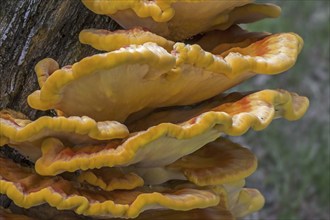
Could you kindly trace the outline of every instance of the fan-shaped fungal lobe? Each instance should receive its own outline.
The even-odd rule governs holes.
[[[0,113],[0,146],[7,144],[13,147],[25,156],[34,161],[40,157],[41,152],[40,148],[43,140],[49,137],[56,137],[65,143],[77,145],[84,144],[101,143],[107,140],[123,138],[127,137],[129,133],[126,126],[115,121],[108,121],[98,122],[86,116],[79,117],[77,116],[72,116],[67,118],[62,116],[56,117],[44,116],[39,118],[35,121],[31,121],[17,112],[10,110],[2,110]]]
[[[223,138],[219,139],[206,145],[202,148],[188,155],[184,156],[176,161],[166,166],[160,167],[138,167],[134,166],[120,167],[105,167],[100,169],[88,170],[83,172],[79,175],[79,179],[87,182],[94,186],[98,186],[103,189],[109,191],[119,187],[131,187],[139,181],[138,177],[143,180],[142,184],[151,185],[155,185],[162,184],[171,180],[187,180],[199,186],[206,186],[223,184],[238,181],[249,176],[255,171],[257,164],[256,157],[247,149],[231,142]]]
[[[152,190],[147,187],[143,187],[132,191],[115,191],[109,192],[84,188],[71,181],[65,180],[60,177],[43,177],[35,174],[33,170],[29,168],[24,168],[4,158],[0,158],[0,193],[4,193],[10,198],[19,206],[27,208],[46,203],[61,210],[72,210],[79,214],[98,217],[117,217],[132,218],[136,217],[142,212],[146,210],[163,208],[167,209],[182,210],[189,210],[197,208],[204,208],[214,206],[218,204],[222,198],[226,199],[226,193],[224,189],[214,191],[211,187],[207,188],[198,188],[190,184],[174,184],[167,186],[155,186]]]
[[[31,94],[28,98],[28,102],[31,107],[42,110],[51,109],[57,109],[67,116],[89,116],[98,121],[113,120],[124,122],[132,113],[141,114],[160,107],[183,105],[189,105],[212,97],[226,90],[256,74],[276,74],[284,71],[291,67],[295,62],[302,45],[302,39],[295,34],[285,33],[269,36],[253,43],[245,48],[233,48],[218,55],[207,52],[197,45],[186,45],[182,43],[175,44],[171,53],[153,43],[148,43],[126,47],[108,53],[100,54],[85,58],[72,66],[57,70],[50,75],[42,85],[41,89]],[[44,71],[37,67],[47,65],[48,60],[39,63],[36,68],[38,77],[45,77]]]
[[[108,15],[115,20],[126,29],[130,29],[134,27],[139,26],[146,28],[152,32],[167,38],[174,40],[181,40],[186,39],[200,33],[206,32],[212,30],[224,30],[236,23],[247,23],[252,22],[269,17],[273,18],[279,16],[281,11],[279,7],[271,4],[258,4],[252,3],[252,0],[241,0],[229,1],[217,0],[213,1],[199,0],[181,0],[157,1],[140,0],[120,1],[108,0],[110,1],[88,0],[82,0],[85,6],[97,14],[101,14]]]
[[[36,168],[37,172],[43,175],[54,175],[66,171],[84,170],[105,167],[136,165],[140,167],[154,167],[167,165],[186,155],[198,150],[206,144],[215,140],[223,134],[238,136],[244,134],[249,129],[260,130],[264,129],[270,124],[272,120],[279,117],[283,117],[289,120],[295,120],[300,118],[304,114],[308,107],[309,103],[307,98],[281,90],[266,90],[254,93],[233,102],[223,103],[210,109],[210,105],[206,100],[205,107],[199,105],[199,113],[193,117],[181,122],[177,124],[171,123],[165,118],[166,123],[157,124],[157,120],[155,125],[150,127],[146,130],[142,130],[133,134],[128,139],[112,141],[104,145],[92,145],[76,147],[66,146],[59,140],[52,138],[45,140],[42,146],[42,156],[36,163]],[[179,119],[184,111],[189,112],[189,109],[181,111],[174,110],[173,114],[176,114]],[[146,124],[150,124],[148,117],[140,120],[145,120]],[[171,117],[171,109],[166,115]],[[153,118],[152,113],[149,117]]]

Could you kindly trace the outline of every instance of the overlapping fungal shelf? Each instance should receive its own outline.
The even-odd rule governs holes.
[[[35,69],[40,88],[28,97],[28,104],[35,109],[44,110],[54,109],[58,116],[44,117],[31,121],[20,113],[7,109],[0,111],[0,146],[9,145],[34,163],[34,167],[24,167],[4,157],[0,157],[0,193],[6,195],[18,206],[28,209],[46,204],[62,212],[73,211],[78,219],[159,219],[232,219],[245,216],[262,208],[265,199],[257,189],[244,188],[245,179],[257,169],[257,159],[250,150],[223,137],[242,135],[252,129],[259,131],[265,129],[275,119],[298,120],[303,116],[309,105],[308,99],[295,93],[279,89],[225,94],[226,90],[258,74],[279,74],[293,66],[303,45],[302,39],[295,33],[251,33],[238,27],[239,23],[251,22],[268,17],[277,17],[281,11],[277,6],[269,4],[256,4],[251,1],[194,1],[148,1],[144,0],[112,1],[82,0],[84,4],[94,12],[108,15],[125,27],[133,29],[113,31],[90,29],[81,31],[79,38],[81,42],[104,52],[85,58],[70,66],[60,67],[55,60],[47,58],[37,63]],[[8,210],[0,209],[0,217],[11,219],[20,218]],[[189,39],[189,43],[183,41],[197,34],[204,34],[197,39]]]
[[[193,104],[212,97],[257,74],[274,74],[282,72],[291,67],[295,62],[302,45],[302,39],[295,34],[286,33],[269,36],[253,43],[245,48],[232,48],[218,55],[205,51],[198,45],[188,45],[181,43],[175,43],[170,53],[155,43],[148,42],[141,45],[132,45],[108,53],[104,53],[85,58],[69,67],[62,68],[51,73],[46,77],[50,67],[49,59],[39,62],[36,69],[39,77],[47,78],[41,85],[41,89],[31,94],[28,98],[28,103],[34,108],[42,110],[57,109],[67,116],[77,115],[82,116],[86,115],[97,120],[117,120],[123,122],[133,113],[138,113],[147,109],[150,110],[162,107]],[[98,40],[106,45],[107,39],[101,36]],[[95,88],[92,90],[88,89],[81,91],[81,88],[90,88]],[[94,45],[95,39],[89,43]],[[93,85],[102,85],[97,88]],[[116,37],[121,38],[121,33]]]
[[[88,8],[98,14],[108,15],[126,29],[130,29],[137,26],[141,26],[157,34],[176,41],[186,39],[198,34],[212,30],[226,30],[231,26],[238,23],[250,23],[265,18],[274,18],[279,16],[281,11],[278,6],[271,4],[259,4],[253,3],[253,0],[225,1],[185,0],[184,1],[178,0],[161,1],[157,0],[126,1],[124,2],[112,0],[108,1],[88,0],[82,0],[83,4]]]

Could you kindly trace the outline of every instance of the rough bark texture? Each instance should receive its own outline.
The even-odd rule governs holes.
[[[96,15],[90,11],[78,0],[1,0],[0,11],[0,110],[4,108],[9,108],[23,113],[33,120],[42,115],[52,114],[49,112],[44,112],[31,109],[27,103],[27,96],[39,88],[35,74],[34,69],[35,64],[43,58],[50,57],[58,61],[61,66],[68,65],[96,52],[90,47],[79,43],[78,36],[79,32],[86,28],[95,28],[113,30],[120,27],[108,17]],[[0,156],[10,157],[23,165],[31,166],[31,164],[8,147],[0,147]],[[44,209],[36,208],[36,211],[31,211],[32,215],[37,219],[49,219],[58,215],[48,212],[51,209]],[[4,195],[0,195],[0,206],[6,207],[23,212],[24,210],[17,207]],[[72,216],[66,219],[75,219]]]
[[[34,72],[34,67],[37,62],[46,57],[50,57],[58,61],[61,66],[67,65],[79,60],[82,58],[95,53],[91,47],[80,44],[78,40],[78,35],[81,30],[85,28],[100,28],[113,30],[118,27],[111,19],[105,16],[99,16],[86,9],[80,0],[13,0],[1,0],[0,15],[0,31],[1,35],[0,42],[0,109],[5,108],[10,108],[22,112],[33,119],[46,113],[34,110],[29,107],[26,100],[27,96],[38,88],[37,79]]]

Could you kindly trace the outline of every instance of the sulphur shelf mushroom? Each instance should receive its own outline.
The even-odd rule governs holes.
[[[97,14],[102,14],[110,16],[126,29],[130,29],[136,26],[140,26],[146,28],[152,32],[167,38],[174,40],[181,40],[186,39],[200,33],[212,30],[224,30],[236,23],[247,23],[256,21],[265,18],[274,18],[280,16],[280,8],[272,4],[256,4],[251,0],[241,0],[229,1],[217,0],[213,1],[201,0],[170,0],[166,1],[156,0],[151,1],[147,0],[137,0],[121,1],[111,0],[107,1],[93,0],[82,0],[85,6]]]
[[[202,147],[207,143],[217,139],[221,134],[241,135],[251,128],[258,130],[264,129],[274,118],[283,117],[289,120],[297,120],[304,114],[308,107],[308,99],[283,90],[265,90],[260,92],[242,94],[234,93],[226,96],[220,95],[211,99],[189,107],[174,107],[156,111],[141,119],[131,120],[126,124],[131,132],[129,135],[126,126],[117,122],[97,122],[87,117],[42,117],[33,122],[27,119],[15,118],[15,112],[9,111],[2,111],[0,115],[1,131],[1,146],[7,144],[13,147],[33,161],[36,161],[36,169],[41,174],[53,175],[59,172],[81,169],[85,170],[105,166],[127,165],[136,163],[155,166],[168,164]],[[165,147],[169,150],[167,154],[161,152]]]
[[[40,149],[42,141],[48,137],[59,137],[64,142],[76,145],[90,143],[101,143],[105,140],[124,138],[128,136],[128,130],[126,126],[115,121],[96,122],[95,120],[85,116],[81,117],[73,116],[68,118],[64,117],[54,117],[44,116],[39,118],[35,121],[31,121],[21,114],[11,110],[6,109],[0,111],[0,124],[1,128],[0,137],[0,147],[7,144],[13,147],[26,157],[33,161],[40,157]]]
[[[120,187],[134,188],[131,186],[135,183],[138,187],[139,180],[142,180],[142,184],[153,185],[162,184],[171,180],[187,180],[199,186],[218,185],[238,181],[251,175],[255,170],[257,166],[257,161],[254,155],[247,149],[237,144],[233,143],[228,140],[222,138],[207,145],[193,153],[185,156],[170,164],[163,167],[139,167],[133,166],[110,168],[108,167],[81,172],[78,178],[81,182],[85,181],[92,185],[97,186],[107,191],[111,191]]]
[[[46,59],[37,64],[36,71],[41,89],[34,92],[28,98],[28,102],[31,107],[42,110],[56,109],[66,116],[76,115],[81,116],[88,116],[97,120],[114,120],[123,122],[134,113],[136,117],[141,117],[156,108],[162,107],[193,104],[212,97],[257,74],[277,74],[289,69],[295,62],[302,46],[302,40],[298,35],[291,33],[284,33],[271,35],[252,43],[246,48],[231,48],[219,54],[213,54],[204,50],[198,45],[192,45],[180,43],[173,44],[171,52],[156,44],[160,39],[152,37],[146,39],[151,40],[155,39],[155,43],[148,42],[141,45],[133,45],[121,48],[117,50],[85,58],[69,67],[65,67],[54,71],[54,66],[58,66],[54,60]],[[109,41],[103,34],[88,33],[87,41],[91,44]],[[116,35],[119,39],[124,38],[122,32],[108,34],[111,39]],[[125,37],[133,38],[133,42],[137,43],[134,35],[129,34]],[[141,29],[135,31],[143,33]]]
[[[281,90],[266,90],[251,94],[237,100],[231,100],[232,102],[218,104],[217,99],[210,103],[207,101],[203,104],[197,105],[197,115],[195,109],[179,111],[175,108],[172,110],[166,110],[165,114],[167,118],[160,118],[160,124],[152,125],[147,129],[132,133],[128,139],[110,141],[106,144],[78,146],[78,147],[63,144],[59,139],[53,138],[46,139],[42,144],[41,149],[41,158],[36,161],[36,170],[39,174],[46,175],[55,175],[67,171],[84,170],[98,168],[105,166],[125,166],[134,164],[141,167],[153,167],[167,165],[182,157],[199,149],[207,143],[214,141],[223,134],[238,136],[243,134],[250,128],[257,130],[261,130],[266,128],[274,118],[283,117],[289,120],[295,120],[300,118],[306,111],[309,103],[307,98]],[[145,124],[150,125],[150,121],[158,123],[153,117],[163,113],[158,111],[141,121],[136,121],[137,124]],[[175,118],[180,120],[181,115],[190,115],[190,118],[185,118],[177,124],[171,123],[170,118]],[[191,110],[195,114],[190,113]]]
[[[200,187],[184,182],[173,182],[161,185],[156,185],[151,188],[146,186],[127,191],[118,190],[109,192],[91,188],[87,188],[74,182],[58,177],[43,177],[38,175],[30,168],[21,167],[9,160],[0,157],[0,193],[4,193],[18,205],[27,208],[40,205],[46,203],[61,210],[72,210],[79,214],[101,218],[110,217],[114,217],[133,218],[138,216],[142,211],[156,209],[161,207],[167,209],[179,210],[184,211],[199,208],[205,208],[218,205],[223,209],[231,209],[248,204],[246,212],[251,206],[250,200],[257,207],[263,206],[263,198],[258,191],[254,191],[257,195],[250,194],[248,189],[242,189],[242,185],[235,182],[226,184],[206,187]],[[228,198],[233,198],[233,194],[237,198],[233,201]],[[256,196],[258,199],[251,199]]]
[[[178,108],[174,107],[156,111],[148,116],[128,123],[128,127],[137,132],[130,134],[128,138],[120,140],[109,140],[105,143],[96,145],[85,145],[76,146],[71,142],[72,147],[65,147],[61,141],[66,140],[66,135],[49,138],[42,137],[42,128],[39,137],[42,142],[40,151],[42,156],[36,162],[36,171],[43,175],[54,175],[66,171],[83,170],[104,167],[120,166],[116,168],[106,168],[102,171],[90,170],[81,173],[78,177],[71,180],[41,177],[32,170],[33,176],[23,174],[19,169],[11,171],[13,164],[7,161],[3,161],[1,177],[4,180],[0,182],[3,192],[10,197],[17,205],[28,208],[40,203],[35,201],[35,197],[26,192],[19,191],[13,186],[39,183],[48,186],[60,181],[55,189],[51,187],[49,191],[63,190],[69,184],[68,192],[73,193],[57,199],[60,203],[54,202],[46,189],[34,195],[39,199],[59,209],[73,209],[76,213],[98,217],[114,217],[135,218],[146,208],[133,206],[144,202],[138,198],[130,195],[138,195],[165,208],[177,210],[188,210],[196,208],[206,208],[202,203],[209,201],[209,197],[224,198],[218,192],[223,192],[219,186],[224,187],[227,193],[226,205],[211,209],[209,214],[217,211],[219,216],[228,211],[237,216],[243,216],[260,208],[264,200],[258,191],[245,189],[240,190],[231,183],[243,179],[251,174],[256,168],[256,161],[253,155],[247,151],[222,139],[201,148],[205,143],[213,141],[223,133],[233,135],[240,135],[244,133],[251,127],[257,130],[264,129],[274,118],[283,117],[290,120],[295,120],[301,117],[308,107],[308,99],[282,90],[267,90],[253,93],[222,95],[189,107]],[[168,205],[175,202],[161,193],[173,189],[173,185],[167,185],[171,180],[189,181],[191,186],[186,194],[179,194],[183,191],[172,191],[176,196],[181,195],[185,197],[202,199],[200,205],[193,205],[189,208],[181,205],[175,206]],[[131,198],[129,205],[122,206],[113,201],[86,190],[79,188],[83,181],[111,192],[102,192],[103,196]],[[201,198],[197,187],[211,187],[214,193]],[[27,120],[13,118],[13,114],[4,114],[12,122],[24,124]],[[79,211],[82,205],[81,200],[93,201],[89,208]],[[152,193],[160,193],[155,198],[145,191],[148,185],[153,186]],[[164,212],[165,215],[181,216],[180,212]],[[21,203],[15,195],[22,195],[28,196]],[[126,194],[118,194],[122,189],[129,190]],[[197,213],[197,215],[206,215],[206,210]],[[100,208],[110,203],[111,205],[105,210]],[[167,146],[168,154],[161,150]],[[217,202],[208,205],[213,207],[219,200],[212,200]],[[17,142],[13,136],[10,142]],[[201,163],[200,167],[195,167],[196,163]],[[154,176],[154,171],[158,172],[159,176]],[[124,208],[125,212],[116,213]],[[217,163],[221,156],[225,157]],[[146,131],[141,130],[151,126]],[[91,193],[95,197],[88,197]],[[72,124],[77,122],[73,119]],[[67,130],[63,129],[64,135]]]
[[[248,32],[237,25],[279,16],[280,8],[271,4],[257,4],[250,0],[225,1],[187,0],[134,0],[122,1],[82,0],[83,4],[95,13],[108,15],[129,30],[112,31],[92,29],[81,30],[79,41],[103,52],[85,58],[73,64],[61,68],[55,60],[47,58],[37,63],[35,70],[40,88],[28,96],[28,105],[39,110],[55,110],[57,117],[42,116],[33,122],[20,113],[8,109],[0,110],[0,147],[8,145],[33,162],[33,167],[24,167],[0,155],[0,194],[4,194],[22,209],[42,209],[50,214],[41,219],[71,218],[76,219],[107,219],[168,220],[233,219],[245,216],[262,208],[266,200],[257,189],[244,188],[245,180],[257,169],[257,158],[250,150],[230,141],[222,136],[239,136],[251,129],[258,131],[265,129],[274,119],[283,118],[291,121],[300,119],[307,110],[309,102],[306,97],[280,89],[226,94],[222,93],[251,77],[260,74],[274,75],[284,72],[294,65],[303,45],[303,41],[296,33],[284,33]],[[11,219],[26,219],[4,209],[0,209],[0,218]],[[59,214],[52,215],[50,210],[58,210]]]

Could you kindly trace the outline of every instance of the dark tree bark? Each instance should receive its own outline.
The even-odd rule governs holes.
[[[62,66],[71,64],[85,57],[96,53],[96,51],[90,47],[79,43],[78,36],[79,32],[86,28],[95,28],[113,30],[120,27],[108,17],[96,15],[83,6],[80,0],[0,0],[0,105],[0,109],[9,108],[23,113],[33,120],[42,115],[52,114],[49,112],[44,112],[31,109],[27,103],[27,96],[39,88],[34,70],[36,63],[42,59],[48,57],[55,59]],[[0,156],[4,156],[9,157],[24,165],[32,165],[8,147],[0,147]],[[40,208],[29,212],[41,219],[49,219],[59,214],[52,208],[42,212]],[[17,211],[21,209],[16,206],[4,195],[0,195],[0,206],[8,207]],[[62,217],[54,219],[64,219]]]
[[[101,28],[111,30],[119,27],[109,17],[96,15],[90,11],[78,0],[0,0],[0,31],[1,35],[0,42],[0,78],[1,82],[0,89],[0,109],[9,108],[20,111],[33,119],[46,113],[31,109],[27,104],[27,96],[39,88],[34,71],[35,64],[43,58],[50,57],[58,61],[61,66],[71,64],[95,52],[91,47],[79,44],[78,35],[83,28]]]

